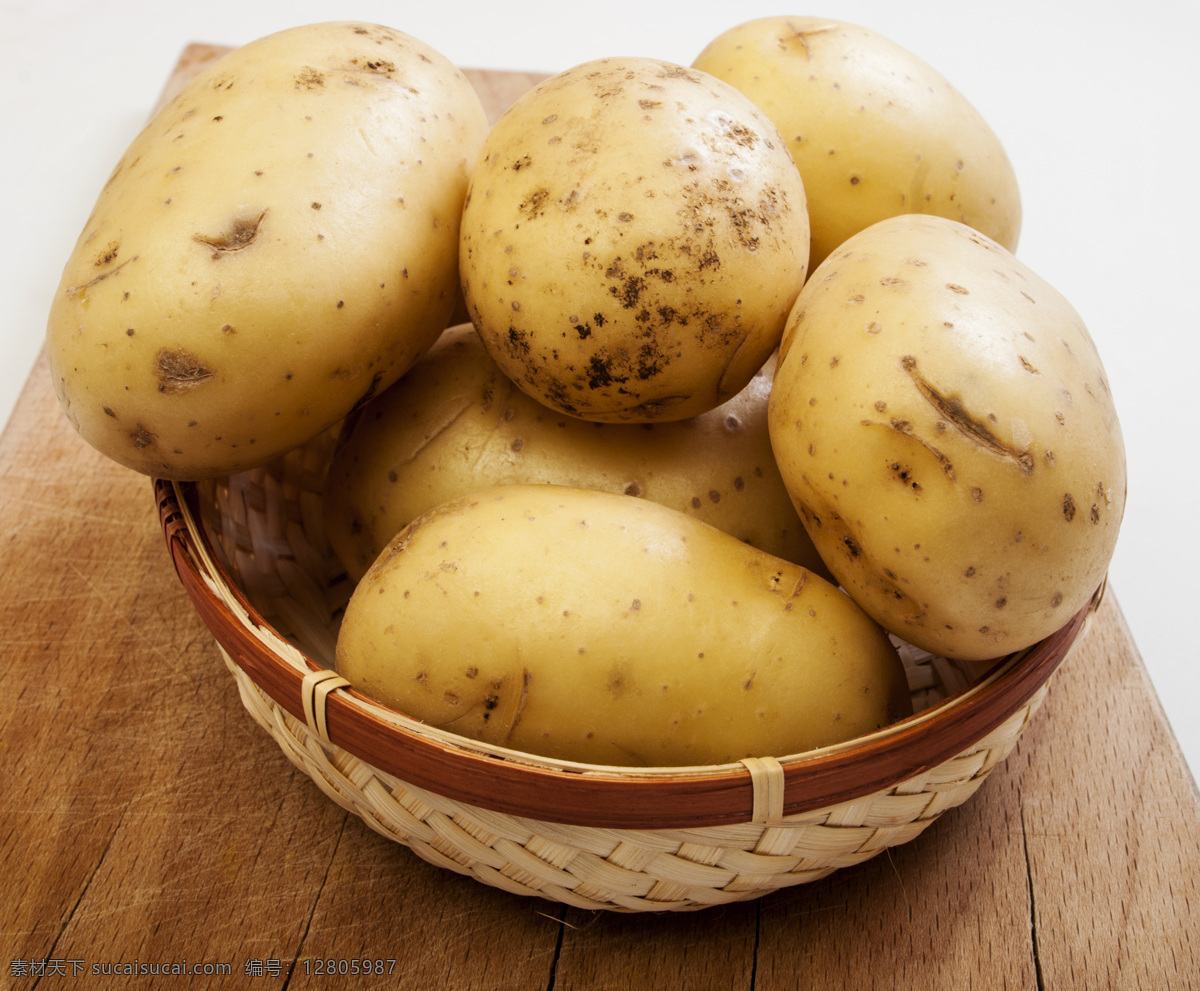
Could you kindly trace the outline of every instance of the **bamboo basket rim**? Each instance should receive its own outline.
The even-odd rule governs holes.
[[[307,724],[322,740],[391,775],[451,799],[499,813],[550,822],[622,829],[681,829],[777,820],[852,800],[894,786],[960,754],[1001,725],[1035,695],[1066,657],[1103,597],[1104,584],[1063,628],[1031,647],[1001,657],[982,677],[947,698],[890,726],[851,741],[803,753],[698,767],[613,767],[556,760],[480,743],[420,722],[372,700],[286,639],[261,615],[221,563],[199,518],[197,483],[153,479],[161,524],[178,576],[197,611],[226,654],[277,705]]]

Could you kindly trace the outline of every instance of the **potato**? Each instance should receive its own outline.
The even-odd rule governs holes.
[[[355,687],[402,713],[466,737],[542,756],[594,764],[664,766],[729,763],[749,756],[785,755],[846,740],[895,720],[911,711],[903,668],[889,638],[841,591],[808,571],[760,551],[683,513],[635,497],[573,487],[543,484],[494,487],[435,508],[399,534],[359,583],[347,607],[337,644],[336,667]]]
[[[975,227],[1010,250],[1015,250],[1021,226],[1021,200],[1014,170],[998,137],[978,111],[937,71],[895,43],[860,26],[819,17],[766,17],[745,22],[716,37],[692,63],[746,93],[769,115],[786,139],[805,183],[811,228],[810,271],[848,237],[877,221],[904,213],[926,213],[948,217]]]
[[[463,216],[460,248],[462,287],[469,315],[496,362],[520,387],[545,405],[579,418],[601,422],[643,422],[684,419],[712,409],[742,390],[776,347],[788,312],[807,273],[808,223],[803,185],[778,131],[760,110],[732,87],[695,70],[651,59],[613,58],[584,63],[550,78],[520,98],[495,124],[476,165]]]
[[[764,550],[828,577],[779,476],[767,432],[766,409],[774,364],[773,358],[742,392],[717,409],[688,420],[645,425],[589,423],[549,410],[516,388],[492,360],[469,324],[450,329],[402,380],[358,411],[345,425],[327,477],[323,509],[329,541],[356,582],[402,526],[441,503],[491,484],[551,482],[640,496],[687,513]]]
[[[850,239],[813,273],[790,318],[769,404],[769,431],[782,476],[820,553],[842,586],[883,626],[921,648],[949,657],[981,660],[1026,647],[1063,626],[1103,582],[1126,504],[1126,464],[1120,425],[1101,360],[1079,314],[1056,290],[997,243],[953,220],[914,215],[881,221]]]
[[[201,74],[147,124],[115,167],[69,259],[48,318],[47,352],[55,386],[68,418],[87,441],[115,461],[147,474],[179,479],[224,475],[267,462],[319,433],[403,374],[445,327],[457,297],[457,231],[470,170],[488,126],[481,102],[463,74],[424,43],[384,26],[339,22],[300,27],[265,37],[232,52]]]

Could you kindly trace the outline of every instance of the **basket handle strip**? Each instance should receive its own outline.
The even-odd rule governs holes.
[[[350,686],[350,682],[331,669],[322,669],[308,672],[304,677],[301,684],[301,692],[306,724],[326,745],[332,745],[328,732],[326,714],[326,700],[331,691]]]
[[[783,820],[785,776],[782,764],[775,757],[750,757],[740,761],[750,773],[752,790],[752,822],[758,824],[776,824]]]

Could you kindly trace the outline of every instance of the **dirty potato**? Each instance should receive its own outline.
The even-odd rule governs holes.
[[[488,126],[481,102],[462,73],[424,43],[383,26],[338,22],[293,28],[252,42],[214,63],[150,121],[115,167],[67,263],[48,318],[47,352],[55,386],[67,416],[85,439],[112,459],[146,474],[181,479],[227,474],[268,461],[317,434],[402,374],[444,329],[456,300],[458,224],[471,166]]]
[[[881,221],[847,241],[814,272],[790,318],[769,404],[769,427],[777,462],[815,544],[838,581],[883,626],[919,647],[953,658],[986,659],[1028,646],[1066,624],[1104,580],[1125,507],[1126,463],[1120,426],[1104,368],[1080,315],[1054,288],[994,241],[955,221],[916,215]]]
[[[802,175],[807,194],[811,228],[810,268],[814,268],[844,240],[878,220],[906,213],[930,213],[972,225],[1010,250],[1015,250],[1021,225],[1021,203],[1015,172],[996,133],[966,97],[932,67],[889,39],[859,26],[822,17],[775,16],[747,21],[714,38],[693,63],[750,96],[779,127]]]
[[[807,273],[808,223],[803,185],[776,127],[736,89],[699,71],[651,59],[611,58],[587,63],[560,73],[530,91],[503,115],[489,135],[475,170],[462,220],[461,283],[470,317],[500,368],[531,396],[564,413],[599,422],[647,422],[689,418],[713,408],[742,390],[776,347],[785,317]]]
[[[551,482],[641,496],[703,520],[755,546],[827,576],[778,473],[766,428],[766,410],[774,364],[773,358],[742,392],[716,409],[687,420],[655,424],[602,424],[585,422],[551,410],[523,393],[500,371],[469,324],[447,330],[431,350],[398,383],[360,409],[344,426],[327,479],[323,505],[328,538],[354,580],[358,580],[399,529],[427,510],[489,484]]]
[[[357,689],[416,719],[477,740],[543,756],[597,764],[662,766],[728,763],[750,756],[786,755],[836,743],[874,730],[912,712],[903,667],[890,640],[841,590],[799,567],[777,559],[701,522],[647,500],[586,489],[543,484],[494,487],[438,507],[398,534],[357,587],[347,607],[337,645],[336,667]]]

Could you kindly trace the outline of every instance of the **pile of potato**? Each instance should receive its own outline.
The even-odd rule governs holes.
[[[243,46],[204,72],[150,122],[115,169],[68,262],[49,317],[46,352],[63,409],[83,438],[134,471],[171,479],[215,478],[262,465],[341,424],[324,498],[328,537],[357,587],[341,622],[336,665],[359,689],[421,720],[482,741],[560,759],[612,765],[701,765],[800,752],[868,734],[912,711],[894,637],[942,656],[978,661],[1025,648],[1063,626],[1103,582],[1121,522],[1126,486],[1122,435],[1101,361],[1078,313],[1014,255],[1022,217],[1017,181],[1000,141],[968,101],[930,67],[874,32],[833,20],[777,17],[746,22],[715,38],[690,67],[647,58],[607,58],[566,69],[525,94],[492,127],[463,73],[421,41],[380,25],[337,22],[294,28]]]

